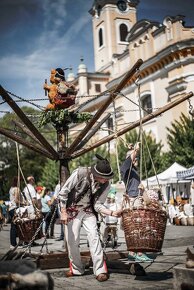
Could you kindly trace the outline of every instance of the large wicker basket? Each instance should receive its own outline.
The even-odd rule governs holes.
[[[20,219],[16,220],[17,235],[18,235],[20,241],[26,242],[30,242],[35,234],[36,233],[36,237],[35,235],[34,239],[35,240],[42,238],[43,234],[42,231],[42,227],[40,227],[40,226],[42,222],[42,218],[35,218],[37,219],[32,219],[26,220]],[[39,231],[38,229],[39,227]],[[37,231],[37,234],[36,232]]]
[[[133,251],[153,252],[157,252],[161,251],[162,246],[166,227],[167,215],[165,211],[163,210],[148,208],[135,208],[131,209],[125,209],[123,212],[123,225],[127,247],[128,250]]]

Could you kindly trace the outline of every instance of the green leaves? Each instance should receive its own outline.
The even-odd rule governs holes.
[[[40,128],[49,123],[51,123],[55,126],[64,125],[71,123],[79,123],[87,121],[90,119],[91,119],[91,114],[86,112],[84,113],[78,113],[71,111],[66,110],[68,109],[59,109],[61,110],[56,110],[44,111],[42,112],[40,117],[38,126]]]
[[[187,167],[189,167],[193,166],[194,162],[194,153],[193,155],[194,149],[194,120],[188,117],[183,114],[182,113],[180,119],[173,122],[171,128],[167,128],[168,132],[167,139],[169,146],[170,149],[166,156],[169,161],[169,163],[171,163],[175,161]]]

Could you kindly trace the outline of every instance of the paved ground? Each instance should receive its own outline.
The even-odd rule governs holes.
[[[110,279],[104,283],[100,283],[96,280],[91,268],[86,270],[86,275],[79,277],[74,277],[68,279],[64,277],[64,269],[59,269],[49,270],[49,271],[54,279],[55,286],[55,290],[67,289],[76,290],[90,289],[94,290],[103,289],[114,289],[118,290],[133,289],[133,290],[140,289],[158,289],[173,290],[173,268],[179,265],[184,265],[186,260],[185,251],[188,246],[194,253],[193,244],[194,246],[194,227],[186,226],[167,226],[162,252],[162,254],[156,256],[156,258],[154,262],[150,264],[142,264],[146,272],[146,276],[142,276],[140,277],[131,275],[129,271],[130,265],[126,259],[122,259],[109,263]],[[0,254],[1,256],[9,250],[9,225],[7,225],[0,234]],[[48,243],[49,251],[59,252],[63,251],[61,242],[49,238]],[[119,232],[119,247],[114,251],[126,251],[126,246],[122,230]],[[81,236],[81,250],[87,250],[87,243],[84,231]],[[60,232],[60,226],[57,224],[55,231],[56,237],[58,237]],[[31,251],[40,252],[40,247],[33,247]],[[108,247],[107,252],[113,249]],[[41,243],[41,239],[37,242]]]

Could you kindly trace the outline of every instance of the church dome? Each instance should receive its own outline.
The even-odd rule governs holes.
[[[67,81],[70,82],[74,80],[75,80],[75,76],[73,72],[72,71],[72,70],[68,73],[67,77]]]
[[[81,60],[81,62],[79,66],[78,67],[78,73],[83,73],[87,72],[87,68],[85,64],[83,62],[84,59],[83,58],[79,59]]]

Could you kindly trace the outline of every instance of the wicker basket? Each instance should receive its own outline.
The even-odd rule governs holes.
[[[26,220],[20,219],[16,220],[17,235],[18,235],[20,241],[26,242],[30,242],[38,229],[40,227],[40,228],[36,235],[34,239],[35,240],[42,238],[43,235],[42,230],[42,226],[41,228],[40,225],[42,222],[42,218],[38,218],[36,219],[32,219]]]
[[[165,211],[157,209],[147,208],[134,208],[132,209],[125,209],[123,212],[123,225],[127,247],[128,250],[138,252],[136,251],[149,252],[157,252],[161,251],[162,246],[166,227],[167,215]]]

